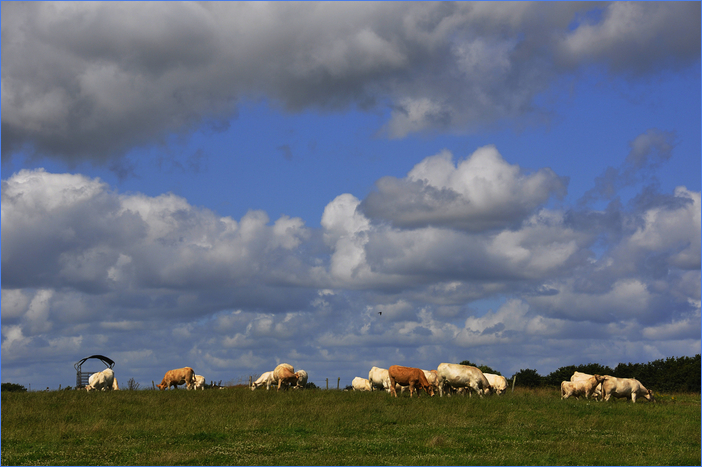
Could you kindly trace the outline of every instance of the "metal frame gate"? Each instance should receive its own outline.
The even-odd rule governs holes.
[[[86,361],[90,359],[97,359],[103,362],[107,368],[113,369],[115,362],[109,358],[101,355],[93,355],[88,357],[87,357],[74,364],[74,368],[75,368],[77,372],[76,381],[76,389],[80,389],[84,388],[88,384],[90,376],[96,372],[83,372],[81,368]]]

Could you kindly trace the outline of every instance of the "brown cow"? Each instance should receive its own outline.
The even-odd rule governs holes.
[[[275,372],[278,378],[278,384],[277,391],[279,391],[282,385],[286,391],[289,385],[296,385],[298,381],[299,375],[293,372],[289,369],[285,367],[280,368],[276,368]]]
[[[187,389],[192,389],[195,379],[194,369],[188,367],[177,369],[169,370],[165,375],[161,383],[157,387],[161,390],[166,390],[173,386],[177,387],[179,385],[186,384]]]
[[[397,383],[401,386],[409,386],[410,390],[410,398],[419,386],[429,395],[434,397],[434,392],[422,369],[416,368],[393,365],[388,369],[388,373],[390,381],[390,390],[393,395],[397,397],[395,386]],[[420,394],[417,392],[418,398]]]

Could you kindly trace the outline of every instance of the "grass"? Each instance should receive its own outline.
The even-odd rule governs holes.
[[[312,390],[280,392],[241,388],[218,391],[125,391],[106,393],[67,391],[24,393],[2,393],[2,465],[615,465],[700,465],[700,395],[663,395],[656,404],[575,400],[560,400],[557,390],[517,390],[504,396],[481,399],[474,397],[428,398],[390,397],[386,394]]]

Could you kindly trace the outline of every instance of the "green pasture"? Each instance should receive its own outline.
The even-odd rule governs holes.
[[[331,390],[290,391],[278,393],[261,388],[253,392],[243,387],[223,390],[189,391],[182,390],[97,392],[69,391],[2,393],[2,465],[700,465],[700,394],[658,394],[656,403],[615,401],[561,400],[557,389],[516,389],[514,393],[480,399],[476,397],[390,397],[385,392],[359,393]]]

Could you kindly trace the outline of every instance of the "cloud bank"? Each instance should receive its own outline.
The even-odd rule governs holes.
[[[9,375],[30,362],[70,360],[111,348],[110,355],[144,381],[156,378],[150,367],[176,365],[184,359],[208,375],[253,374],[282,359],[295,360],[321,371],[359,373],[391,359],[435,366],[437,360],[475,358],[509,375],[521,368],[588,360],[612,364],[602,346],[615,346],[615,358],[654,359],[674,354],[693,354],[700,344],[700,193],[681,187],[669,194],[643,192],[626,206],[612,202],[607,210],[548,208],[548,199],[565,191],[564,180],[546,168],[528,174],[502,158],[495,146],[486,146],[456,162],[448,150],[425,158],[402,179],[380,179],[377,190],[363,200],[342,193],[324,208],[320,230],[307,227],[301,219],[283,216],[273,221],[262,211],[251,211],[240,219],[225,218],[171,194],[154,197],[117,192],[97,178],[35,170],[20,171],[2,182],[2,345],[4,372]],[[506,296],[490,311],[477,313],[471,304]]]
[[[9,2],[2,3],[2,160],[19,153],[57,157],[72,163],[89,160],[102,163],[121,157],[132,149],[167,141],[171,135],[204,128],[212,132],[226,128],[242,102],[264,98],[291,112],[309,109],[332,111],[355,107],[388,111],[388,119],[378,131],[392,139],[414,133],[441,131],[466,132],[515,117],[544,120],[552,110],[536,103],[534,99],[563,77],[571,77],[592,66],[601,66],[616,76],[635,77],[684,68],[700,59],[700,4],[695,2],[617,2],[594,6],[589,3],[465,2],[454,3],[376,2],[353,4],[338,2],[306,3],[57,3]]]

